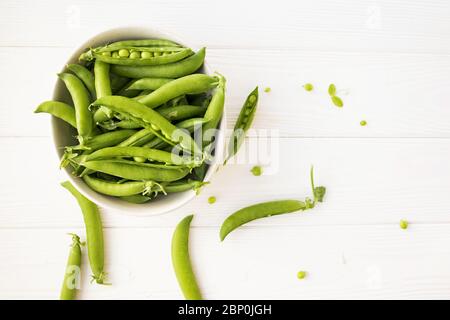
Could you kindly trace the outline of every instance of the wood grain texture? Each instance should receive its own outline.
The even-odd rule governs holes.
[[[54,299],[58,296],[70,242],[67,232],[76,232],[84,237],[82,216],[74,200],[59,184],[65,177],[58,169],[58,162],[51,142],[48,116],[31,113],[39,103],[51,98],[56,76],[72,52],[88,38],[104,30],[120,26],[148,26],[174,33],[193,46],[207,46],[207,63],[227,77],[227,97],[228,127],[232,127],[245,97],[256,86],[272,88],[271,93],[262,93],[253,133],[239,155],[239,164],[232,163],[219,171],[202,193],[187,205],[166,215],[147,217],[130,217],[111,210],[101,210],[105,228],[107,267],[113,287],[89,285],[87,258],[84,263],[81,299],[176,299],[181,297],[170,263],[170,239],[176,223],[187,214],[195,213],[191,235],[191,256],[205,297],[211,299],[351,299],[450,299],[450,196],[450,143],[448,92],[450,85],[450,2],[414,0],[277,1],[228,1],[216,6],[205,0],[181,1],[131,1],[43,0],[38,5],[30,0],[2,0],[0,4],[0,135],[2,176],[0,188],[0,299],[27,298]],[[274,217],[253,222],[235,231],[221,244],[218,238],[219,226],[228,214],[244,206],[273,199],[305,197],[310,194],[308,176],[311,163],[316,167],[316,182],[328,187],[325,202],[311,212]],[[341,110],[332,105],[326,91],[332,81],[346,104]],[[265,130],[278,130],[279,144],[267,144],[261,137]],[[255,178],[249,171],[254,164],[263,164],[265,175]],[[307,280],[299,281],[295,276],[298,270],[308,270]],[[307,82],[314,83],[315,91],[306,93],[301,86]],[[400,219],[411,221],[408,230],[401,230],[398,225]],[[255,157],[255,141],[264,144],[259,156]],[[207,197],[217,196],[215,205],[208,204]],[[365,128],[358,125],[363,118],[369,123]]]

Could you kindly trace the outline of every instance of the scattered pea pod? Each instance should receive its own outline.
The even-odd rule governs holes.
[[[180,222],[176,227],[172,239],[172,246],[171,250],[172,256],[172,262],[175,274],[184,297],[188,300],[202,300],[202,296],[196,280],[194,272],[191,264],[189,252],[189,235],[190,225],[194,215],[189,215],[180,221]]]
[[[81,262],[82,258],[81,251],[81,245],[80,238],[75,234],[71,234],[72,238],[72,242],[70,250],[69,256],[66,267],[65,272],[62,288],[60,294],[60,300],[75,300],[78,291],[80,287],[81,277]]]
[[[178,78],[192,73],[198,70],[202,66],[205,56],[205,48],[203,48],[193,55],[177,62],[162,65],[137,67],[135,66],[112,65],[112,71],[118,75],[130,78],[144,78],[148,77],[161,78]]]
[[[224,164],[225,165],[227,161],[237,153],[243,142],[246,134],[252,123],[256,112],[258,99],[258,86],[249,94],[241,110],[235,125],[228,147],[228,154]]]
[[[77,127],[76,121],[75,110],[74,108],[62,102],[54,101],[47,101],[42,103],[36,108],[35,113],[48,113],[58,118],[63,120],[68,123],[75,128]]]
[[[141,194],[145,196],[149,196],[156,195],[160,192],[165,193],[164,188],[159,184],[153,181],[132,181],[120,183],[102,180],[87,175],[82,178],[90,188],[91,187],[93,190],[105,195],[121,197],[130,196],[138,194]]]
[[[322,202],[326,190],[323,186],[316,187],[314,186],[313,173],[313,168],[311,168],[311,183],[314,199],[314,200],[307,198],[303,201],[297,200],[287,200],[273,201],[261,203],[240,209],[226,218],[221,227],[220,232],[220,240],[223,241],[228,234],[240,226],[254,220],[271,216],[305,210],[314,208],[317,202]]]
[[[104,284],[105,277],[106,275],[104,271],[104,252],[103,235],[102,224],[98,207],[75,189],[69,181],[65,181],[61,185],[69,191],[76,199],[80,207],[83,214],[86,230],[88,254],[90,264],[93,275],[93,279],[99,284]]]

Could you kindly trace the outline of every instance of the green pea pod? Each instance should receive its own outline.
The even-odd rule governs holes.
[[[186,179],[188,180],[183,180],[172,182],[168,184],[163,184],[164,190],[168,193],[175,193],[182,192],[190,190],[192,190],[199,194],[201,189],[204,185],[209,184],[209,182],[198,181],[196,180]]]
[[[99,60],[96,60],[94,65],[95,83],[96,95],[98,99],[104,96],[111,96],[112,92],[110,80],[110,66],[109,64]],[[94,113],[94,120],[97,124],[105,121],[111,119],[113,115],[111,111],[107,108],[101,105],[98,110]]]
[[[175,42],[169,40],[161,39],[138,39],[136,40],[125,40],[114,42],[108,45],[109,47],[116,48],[120,48],[125,46],[146,47],[170,47],[168,46],[177,47],[181,47],[180,45]]]
[[[240,226],[254,220],[271,216],[289,213],[297,211],[302,211],[314,208],[317,202],[322,202],[326,190],[324,186],[314,187],[313,168],[311,167],[310,176],[311,174],[311,184],[314,200],[307,198],[303,201],[297,200],[282,200],[259,203],[248,207],[243,208],[235,212],[226,218],[221,227],[220,232],[220,240],[223,241],[228,234]]]
[[[149,163],[139,163],[134,161],[122,160],[98,160],[96,161],[81,161],[80,165],[92,170],[101,172],[126,179],[140,181],[147,180],[167,182],[174,181],[184,178],[190,171],[188,167],[172,166],[160,165]]]
[[[127,139],[121,142],[118,146],[124,146],[122,147],[129,146],[141,146],[147,143],[152,140],[155,136],[152,130],[150,129],[145,128],[140,130],[131,136]]]
[[[81,261],[82,259],[80,238],[75,234],[71,234],[72,238],[72,242],[65,272],[64,279],[62,287],[60,294],[60,300],[75,300],[78,291],[80,287],[81,277]]]
[[[112,71],[118,75],[130,78],[144,78],[148,77],[159,78],[178,78],[195,72],[201,67],[204,61],[206,48],[203,48],[195,54],[177,62],[162,65],[148,66],[144,66],[138,67],[134,66],[112,65]]]
[[[75,189],[69,181],[65,181],[61,185],[69,191],[76,199],[80,207],[83,214],[86,230],[88,254],[90,264],[93,275],[93,279],[99,284],[104,284],[105,277],[106,275],[104,271],[104,252],[103,235],[102,224],[98,207]]]
[[[136,194],[134,195],[118,197],[121,199],[127,202],[137,204],[142,204],[150,201],[154,198],[153,197],[145,196],[140,194]]]
[[[225,92],[226,80],[222,75],[218,75],[219,83],[215,90],[210,102],[205,113],[204,117],[207,122],[203,126],[202,139],[203,147],[209,144],[212,140],[213,134],[212,130],[216,129],[219,124],[223,114],[225,99]]]
[[[177,97],[187,94],[195,94],[205,92],[217,86],[218,82],[218,78],[209,76],[205,74],[191,74],[166,83],[151,93],[137,100],[150,108],[155,108]]]
[[[96,99],[96,95],[95,84],[94,76],[91,71],[90,71],[85,67],[79,64],[67,64],[67,69],[74,73],[77,77],[81,79],[81,80],[89,91],[90,94],[92,99],[94,100]]]
[[[187,105],[179,105],[177,106],[165,108],[161,110],[157,110],[163,117],[170,121],[178,121],[188,119],[195,117],[203,116],[205,112],[206,108],[197,106]]]
[[[116,47],[106,46],[88,50],[89,51],[81,55],[79,59],[90,61],[94,59],[97,61],[102,61],[109,64],[115,65],[134,66],[134,67],[164,65],[179,61],[193,54],[192,50],[188,48],[170,47],[138,47],[128,46]]]
[[[74,108],[62,102],[54,101],[45,101],[38,106],[34,112],[37,113],[48,113],[58,118],[63,120],[71,125],[72,127],[77,128],[76,121],[75,112]]]
[[[171,250],[172,256],[172,262],[175,274],[184,297],[188,300],[202,300],[202,296],[196,280],[194,272],[191,264],[189,252],[189,238],[190,224],[193,218],[193,215],[189,215],[180,221],[180,222],[176,227],[172,239],[172,246]]]
[[[152,129],[154,134],[165,141],[175,145],[179,143],[182,148],[191,152],[196,156],[202,155],[202,152],[189,134],[177,128],[157,112],[137,101],[125,97],[115,96],[107,96],[99,99],[92,104],[95,106],[106,106],[115,112],[120,114],[127,118],[143,125],[141,127]]]
[[[156,78],[141,78],[143,79],[138,79],[131,82],[125,89],[126,91],[133,90],[155,90],[173,80],[174,79]]]
[[[244,140],[247,132],[250,127],[252,123],[257,109],[258,97],[258,86],[249,94],[241,110],[235,125],[228,147],[228,154],[224,164],[225,165],[230,158],[236,155]]]
[[[146,196],[150,196],[155,197],[159,192],[165,193],[164,188],[159,184],[155,182],[150,180],[146,181],[133,181],[120,183],[103,180],[99,179],[89,176],[84,176],[83,179],[89,187],[95,191],[105,195],[121,197],[134,195],[139,194]]]
[[[85,145],[87,141],[91,139],[94,128],[94,125],[91,113],[89,110],[89,94],[87,90],[80,79],[74,75],[67,73],[62,73],[58,75],[60,79],[64,82],[72,98],[74,104],[78,134],[78,138],[81,145]]]

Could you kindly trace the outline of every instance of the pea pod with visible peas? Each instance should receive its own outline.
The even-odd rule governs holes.
[[[60,294],[60,300],[75,300],[77,292],[80,288],[81,276],[81,262],[82,258],[81,249],[82,244],[79,237],[75,234],[71,234],[72,238],[72,242],[70,250],[69,256],[66,267],[65,272],[62,288]]]
[[[223,241],[228,234],[240,226],[254,220],[271,216],[299,211],[303,211],[314,208],[317,202],[322,202],[326,190],[323,186],[315,187],[314,185],[313,172],[313,168],[311,168],[311,184],[314,200],[307,198],[303,201],[297,200],[287,200],[273,201],[261,203],[240,209],[226,218],[221,227],[220,232],[220,240]]]
[[[194,215],[189,215],[180,221],[178,225],[177,225],[173,234],[171,251],[172,255],[172,262],[175,274],[184,297],[188,300],[202,300],[202,296],[196,280],[194,272],[191,264],[189,252],[189,237],[190,225]]]
[[[144,78],[148,77],[161,78],[178,78],[193,73],[201,67],[204,61],[205,55],[205,48],[203,48],[195,54],[177,62],[162,65],[148,66],[143,66],[139,67],[135,66],[112,65],[112,71],[118,75],[130,78]]]
[[[226,159],[224,162],[224,166],[227,162],[227,161],[237,153],[245,138],[246,133],[250,127],[253,121],[256,112],[258,100],[258,87],[256,87],[250,94],[247,98],[241,110],[235,125],[228,147],[228,154]]]
[[[104,271],[104,252],[103,235],[102,224],[98,207],[75,189],[69,181],[65,181],[61,185],[69,191],[76,199],[81,209],[84,219],[86,231],[88,254],[90,264],[93,275],[93,279],[99,284],[104,284],[106,274]]]

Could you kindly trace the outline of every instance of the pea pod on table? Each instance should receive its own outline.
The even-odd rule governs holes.
[[[92,202],[82,195],[68,180],[60,184],[69,191],[76,199],[81,209],[85,223],[87,240],[88,255],[91,268],[93,275],[93,279],[99,284],[104,284],[104,282],[106,275],[104,271],[104,252],[103,235],[102,224],[98,207]]]
[[[202,296],[196,280],[190,259],[189,248],[189,237],[190,225],[194,215],[189,215],[180,221],[178,225],[177,225],[173,234],[171,251],[172,255],[172,262],[175,274],[184,297],[188,300],[202,300]]]
[[[67,262],[62,288],[60,294],[60,300],[75,300],[76,298],[77,292],[80,288],[81,280],[81,265],[82,257],[81,248],[82,244],[79,237],[75,234],[71,234],[72,238],[72,243],[70,249],[69,257]]]
[[[252,123],[256,112],[258,100],[258,86],[249,94],[241,110],[235,125],[228,147],[228,154],[224,163],[224,166],[227,161],[237,153],[243,142],[246,134]]]
[[[222,242],[228,234],[240,226],[254,220],[272,216],[299,211],[303,211],[314,208],[317,202],[322,202],[326,189],[321,186],[315,187],[313,176],[313,168],[311,168],[310,176],[311,178],[311,184],[313,195],[313,200],[307,198],[303,201],[299,200],[287,200],[271,201],[257,204],[247,207],[241,209],[228,216],[223,223],[220,230],[220,238]]]

